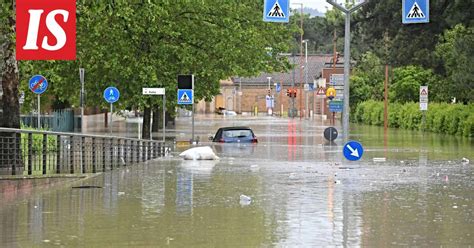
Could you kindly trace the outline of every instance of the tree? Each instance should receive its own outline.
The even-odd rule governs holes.
[[[443,36],[440,37],[438,45],[436,47],[436,55],[442,59],[447,78],[443,84],[444,85],[443,89],[445,93],[443,101],[449,100],[454,97],[463,103],[473,102],[474,96],[474,69],[472,66],[474,55],[474,27],[470,27],[466,28],[463,24],[458,24],[453,28],[445,31]]]
[[[420,86],[427,85],[425,86],[430,86],[434,85],[439,81],[437,76],[433,73],[431,69],[425,69],[419,66],[409,65],[411,66],[401,67],[393,69],[393,79],[390,86],[389,93],[389,97],[390,101],[395,102],[403,103],[408,102],[417,102],[419,99],[419,92]],[[437,97],[437,92],[430,89],[430,99]]]

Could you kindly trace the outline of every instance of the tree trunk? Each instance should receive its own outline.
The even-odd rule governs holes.
[[[157,108],[157,110],[154,110],[153,113],[152,131],[153,132],[159,132],[159,130],[162,126],[162,112],[160,108]]]
[[[15,47],[14,40],[11,38],[15,29],[15,21],[12,16],[8,18],[8,28],[2,27],[0,30],[0,56],[1,59],[0,64],[0,82],[3,90],[2,103],[2,117],[0,120],[0,127],[13,128],[20,129],[20,115],[19,92],[19,80],[18,67],[15,55]],[[20,134],[0,132],[0,174],[17,174],[22,172],[21,150],[20,152],[21,143]],[[11,9],[13,14],[15,12],[15,8],[12,3]]]
[[[142,139],[150,139],[151,135],[150,137],[151,112],[151,107],[150,109],[149,107],[144,109],[143,122],[142,135]]]

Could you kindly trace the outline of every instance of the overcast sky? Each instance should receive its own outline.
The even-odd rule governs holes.
[[[299,8],[294,5],[293,4],[296,3],[303,3],[303,6],[312,8],[324,13],[326,12],[326,7],[329,7],[329,9],[331,5],[326,2],[326,0],[290,0],[290,5],[291,3],[293,5],[292,8]]]

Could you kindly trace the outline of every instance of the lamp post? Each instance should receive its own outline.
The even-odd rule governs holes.
[[[344,54],[344,94],[343,117],[343,124],[342,122],[344,136],[344,140],[347,141],[349,134],[349,96],[349,85],[350,63],[350,19],[351,13],[355,12],[358,9],[365,4],[369,0],[361,0],[360,2],[348,9],[342,5],[337,3],[333,0],[325,0],[331,5],[345,13],[345,31]]]
[[[305,85],[308,85],[308,55],[307,48],[308,40],[303,40],[302,42],[304,43],[305,47],[305,64],[304,68],[305,76]],[[309,106],[308,108],[309,102],[308,95],[308,91],[305,91],[305,118],[308,118],[309,116]]]
[[[267,77],[268,83],[268,90],[272,89],[271,88],[270,86],[271,82],[271,77]]]

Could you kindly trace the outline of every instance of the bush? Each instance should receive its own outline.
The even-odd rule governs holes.
[[[430,103],[426,113],[425,126],[425,130],[440,133],[470,137],[474,137],[474,104],[467,105],[440,103]],[[389,103],[388,123],[390,127],[418,130],[423,129],[423,113],[419,109],[419,103],[410,102],[405,104],[397,103]],[[384,106],[382,102],[370,100],[361,103],[355,108],[353,121],[370,125],[374,125],[383,126],[383,114]]]

